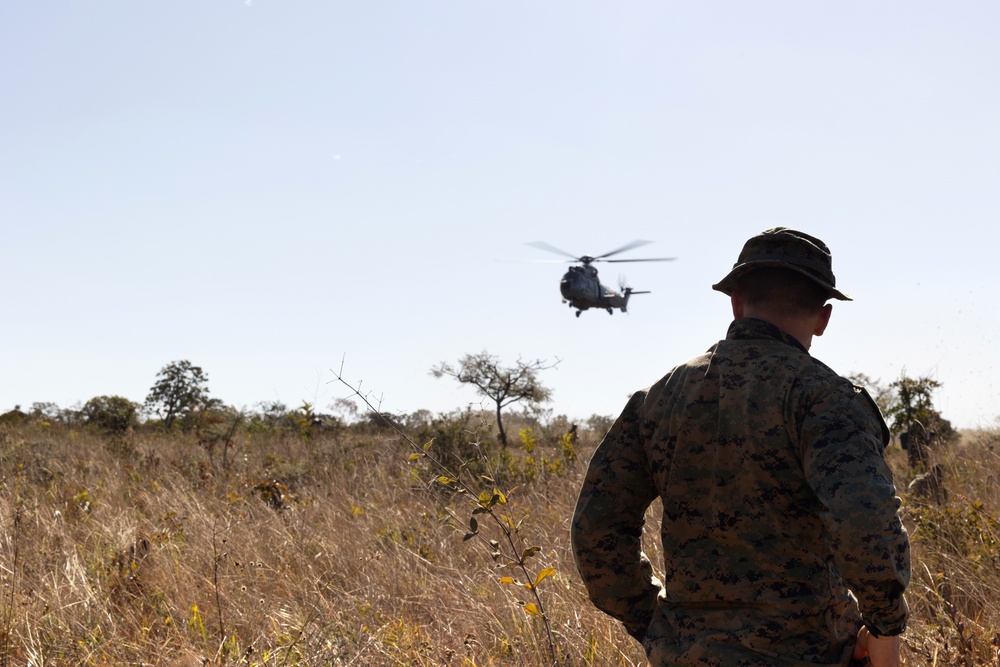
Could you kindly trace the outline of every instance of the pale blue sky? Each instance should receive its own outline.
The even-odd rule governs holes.
[[[4,315],[0,335],[0,411],[45,400],[67,407],[105,393],[142,401],[163,365],[184,358],[206,370],[212,395],[240,408],[272,400],[328,406],[345,391],[331,382],[343,359],[346,377],[374,391],[388,411],[446,411],[480,400],[473,391],[427,373],[433,365],[484,349],[505,358],[563,359],[542,377],[553,393],[552,411],[576,418],[617,414],[628,395],[723,336],[730,317],[727,299],[709,288],[729,270],[747,236],[776,225],[800,228],[829,242],[839,283],[857,301],[835,305],[833,324],[812,353],[842,373],[862,372],[887,383],[901,374],[929,375],[945,385],[936,397],[941,412],[957,426],[993,426],[998,415],[997,221],[1000,210],[1000,40],[1000,5],[992,2],[538,2],[259,0],[7,2],[0,9],[0,222],[4,235]],[[627,315],[590,311],[577,318],[560,300],[557,283],[565,266],[497,261],[552,258],[524,244],[542,240],[576,254],[601,254],[635,239],[654,241],[627,256],[677,256],[675,263],[600,265],[602,279],[615,286],[621,273],[639,290]]]

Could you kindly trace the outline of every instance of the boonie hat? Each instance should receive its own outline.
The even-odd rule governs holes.
[[[805,233],[781,227],[777,227],[765,231],[749,239],[744,246],[737,262],[727,276],[712,288],[731,296],[738,278],[754,269],[769,266],[791,269],[809,278],[826,289],[830,298],[851,301],[850,297],[835,287],[836,282],[832,269],[832,260],[830,250],[824,242]]]

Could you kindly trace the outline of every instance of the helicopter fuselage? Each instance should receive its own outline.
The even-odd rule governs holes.
[[[611,314],[616,307],[626,313],[627,303],[632,292],[631,288],[625,288],[622,293],[615,292],[599,282],[597,269],[589,265],[570,267],[563,276],[560,283],[560,290],[564,300],[571,307],[577,309],[577,316],[584,310],[591,308],[604,308]]]
[[[573,266],[563,275],[560,285],[563,301],[576,310],[576,317],[583,311],[592,308],[603,308],[611,315],[616,308],[625,313],[631,294],[649,293],[644,291],[636,291],[622,284],[620,293],[600,284],[597,269],[591,265],[595,262],[639,262],[670,261],[675,258],[607,259],[611,256],[649,243],[649,241],[636,240],[617,249],[597,256],[588,255],[576,256],[541,241],[530,243],[534,247],[568,257],[579,265]]]

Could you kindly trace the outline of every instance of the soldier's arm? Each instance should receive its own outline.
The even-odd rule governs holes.
[[[661,586],[652,573],[651,565],[640,549],[645,511],[656,496],[639,430],[639,414],[646,392],[637,392],[596,450],[590,464],[574,514],[571,531],[571,540],[577,567],[591,599],[598,608],[621,621],[632,636],[641,640],[650,622]]]
[[[910,578],[909,541],[898,515],[900,500],[896,494],[892,473],[883,456],[888,434],[880,415],[866,394],[842,389],[815,406],[802,431],[804,448],[803,465],[811,486],[825,508],[824,519],[832,538],[836,561],[846,584],[856,596],[864,623],[877,636],[898,636],[905,628],[908,610],[903,595]]]

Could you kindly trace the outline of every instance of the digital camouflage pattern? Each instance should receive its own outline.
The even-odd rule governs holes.
[[[712,288],[730,296],[740,277],[757,268],[768,266],[789,269],[805,276],[825,289],[829,298],[851,301],[851,297],[836,288],[836,280],[832,270],[832,257],[828,246],[821,240],[805,233],[782,227],[777,227],[765,231],[747,240],[735,265],[725,278]]]
[[[899,634],[905,627],[907,609],[903,594],[909,580],[909,544],[897,513],[900,502],[883,451],[890,434],[870,396],[812,357],[798,341],[764,320],[734,320],[726,338],[706,353],[676,368],[653,386],[634,395],[593,456],[573,518],[572,541],[578,569],[595,605],[618,620],[643,644],[652,665],[793,666],[847,665],[861,622],[879,634]],[[660,583],[640,547],[645,511],[658,496],[662,501],[663,579]]]

